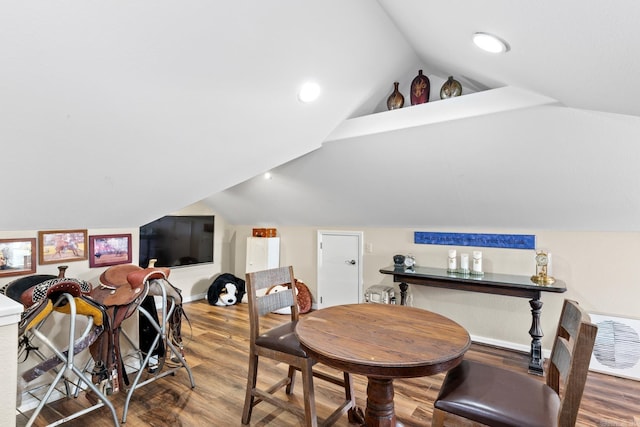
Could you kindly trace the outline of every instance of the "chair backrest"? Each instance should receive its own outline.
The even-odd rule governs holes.
[[[288,266],[248,273],[246,275],[247,299],[248,297],[250,324],[250,331],[252,342],[260,333],[260,325],[259,318],[274,311],[289,307],[291,311],[290,320],[297,321],[299,316],[298,304],[295,290],[293,268],[292,266]],[[265,293],[273,286],[278,286],[278,292]]]
[[[554,389],[559,395],[561,399],[561,406],[558,425],[563,426],[575,425],[576,419],[588,372],[589,366],[598,328],[591,322],[590,317],[575,301],[565,300],[562,311],[550,359],[550,363],[547,375],[547,385]]]

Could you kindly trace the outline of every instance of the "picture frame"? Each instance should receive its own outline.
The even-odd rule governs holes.
[[[99,235],[89,236],[89,264],[90,268],[95,268],[114,265],[132,263],[132,234],[110,234],[108,235]]]
[[[39,264],[55,264],[85,260],[88,260],[87,233],[87,229],[77,229],[75,230],[64,230],[38,231]]]
[[[35,256],[36,254],[36,238],[18,238],[16,239],[0,239],[0,277],[35,274],[36,270]]]

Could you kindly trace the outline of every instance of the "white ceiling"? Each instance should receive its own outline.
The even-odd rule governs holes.
[[[370,0],[303,2],[293,0],[264,2],[156,1],[111,2],[34,0],[0,5],[0,137],[4,190],[0,230],[127,227],[140,225],[202,199],[231,223],[280,225],[457,227],[539,229],[640,230],[640,184],[636,166],[640,158],[639,25],[640,3],[623,0],[614,4],[569,0],[561,2]],[[432,80],[431,103],[387,112],[384,104],[396,80],[408,101],[408,86],[421,68]],[[508,41],[512,50],[498,57],[477,50],[470,41],[475,31],[493,32]],[[311,78],[324,88],[318,102],[304,106],[295,98],[299,86]],[[449,74],[463,82],[463,97],[439,102],[439,88]],[[273,180],[263,180],[260,174],[273,169]],[[500,98],[505,89],[517,99]]]

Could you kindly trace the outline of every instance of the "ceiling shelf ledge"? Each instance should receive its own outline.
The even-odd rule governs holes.
[[[323,142],[333,141],[409,128],[474,117],[501,112],[550,104],[558,104],[557,100],[537,93],[511,86],[507,86],[448,99],[433,101],[426,103],[349,119],[342,122]]]

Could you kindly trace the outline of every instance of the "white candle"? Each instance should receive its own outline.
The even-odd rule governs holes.
[[[452,249],[448,251],[448,269],[451,270],[455,270],[457,267],[457,253],[455,249]]]
[[[469,268],[469,255],[465,253],[462,253],[460,257],[461,259],[461,264],[460,268],[463,270],[468,270]]]
[[[475,272],[482,272],[482,252],[480,251],[473,251],[473,257],[472,270]]]

